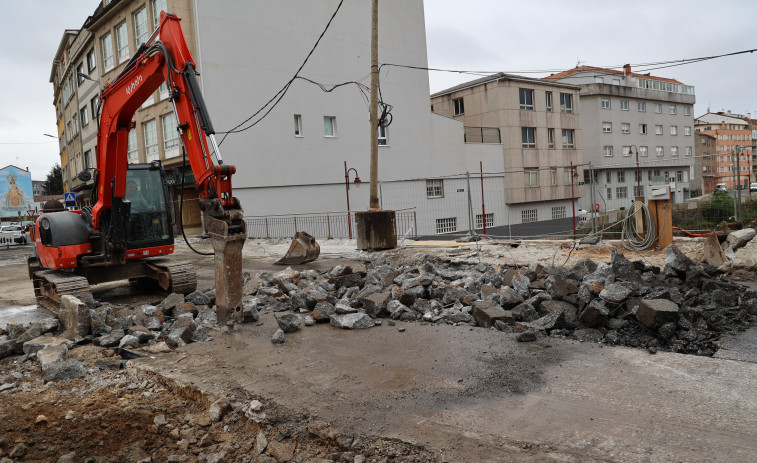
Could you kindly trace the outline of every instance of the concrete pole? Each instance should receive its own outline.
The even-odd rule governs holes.
[[[594,176],[592,164],[593,163],[589,162],[589,170],[590,192],[590,196],[591,206],[590,208],[592,220],[592,232],[596,234],[596,217],[599,211],[595,211],[594,205],[596,204],[595,200],[594,181]]]
[[[378,194],[378,127],[377,123],[378,117],[378,28],[378,0],[372,0],[371,50],[371,84],[370,107],[370,197],[369,210],[380,210]]]
[[[737,200],[738,208],[738,220],[742,220],[741,213],[741,192],[740,169],[740,156],[742,147],[737,145],[737,168],[738,188],[737,192],[738,196]]]

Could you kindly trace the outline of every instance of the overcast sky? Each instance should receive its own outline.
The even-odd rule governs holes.
[[[576,0],[468,0],[424,0],[429,67],[450,69],[517,73],[528,70],[562,70],[575,67],[577,63],[596,66],[616,66],[710,56],[757,48],[753,23],[757,15],[757,2],[751,0],[689,1],[635,0],[631,2]],[[0,168],[10,164],[30,169],[34,180],[43,180],[59,158],[57,141],[43,135],[56,133],[52,86],[49,82],[52,60],[65,28],[78,29],[98,5],[98,0],[28,0],[20,2],[2,1],[7,4],[0,27],[0,118]],[[757,54],[745,54],[681,66],[649,71],[654,75],[672,78],[696,87],[695,115],[701,115],[710,107],[713,111],[728,110],[757,116]],[[477,77],[450,73],[431,72],[429,77],[432,93]],[[539,78],[548,74],[522,74]]]

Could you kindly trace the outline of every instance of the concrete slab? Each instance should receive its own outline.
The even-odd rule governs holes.
[[[262,315],[263,326],[242,325],[236,333],[218,336],[213,342],[192,344],[182,348],[193,360],[184,362],[185,355],[169,355],[137,360],[135,364],[219,397],[235,387],[328,421],[341,430],[396,438],[428,446],[448,461],[558,461],[567,462],[608,461],[629,462],[710,461],[752,462],[757,452],[757,364],[668,353],[652,355],[644,351],[546,338],[527,344],[516,343],[514,335],[476,328],[397,323],[360,331],[342,331],[326,325],[310,327],[288,335],[286,344],[272,345],[269,338],[277,326],[271,313]]]

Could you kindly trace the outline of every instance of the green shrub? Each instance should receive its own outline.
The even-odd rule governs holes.
[[[734,199],[726,192],[716,191],[713,195],[711,201],[701,204],[702,213],[703,217],[707,220],[717,221],[726,220],[734,215]]]

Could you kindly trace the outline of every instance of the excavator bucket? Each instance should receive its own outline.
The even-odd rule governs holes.
[[[294,265],[306,263],[317,259],[320,253],[320,247],[314,237],[305,232],[297,232],[294,237],[286,254],[285,257],[274,263],[280,265]]]

